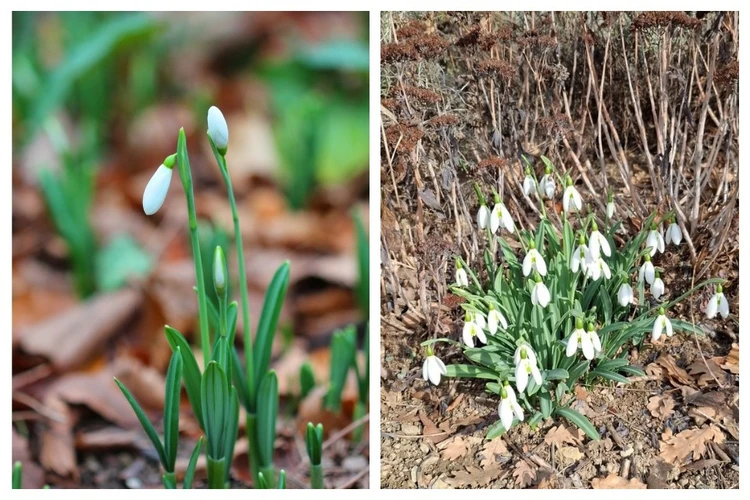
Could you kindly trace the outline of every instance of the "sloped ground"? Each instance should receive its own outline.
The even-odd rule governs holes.
[[[459,300],[448,292],[455,254],[482,259],[473,223],[478,205],[471,183],[476,180],[486,193],[491,185],[505,190],[504,197],[518,225],[533,226],[538,217],[525,202],[518,187],[522,178],[513,144],[507,137],[498,142],[486,104],[492,87],[466,71],[479,59],[510,53],[505,14],[384,13],[382,19],[382,190],[381,361],[381,486],[394,488],[739,488],[739,391],[738,214],[736,198],[728,197],[727,237],[720,241],[717,227],[707,222],[691,233],[695,254],[685,243],[660,255],[658,265],[664,268],[668,300],[689,289],[696,273],[729,279],[726,291],[732,314],[728,320],[707,320],[702,312],[713,290],[704,289],[670,311],[688,322],[692,318],[708,335],[700,338],[681,334],[631,353],[631,363],[643,367],[648,375],[625,386],[606,383],[576,389],[573,405],[593,422],[603,439],[596,443],[562,421],[546,420],[533,430],[526,423],[491,441],[485,441],[487,427],[498,419],[497,400],[477,382],[445,378],[437,388],[422,380],[422,341],[434,337],[460,338],[461,318]],[[628,150],[634,190],[649,210],[667,211],[668,205],[659,199],[643,160],[636,151]],[[605,171],[621,216],[630,230],[639,229],[639,216],[615,165],[607,159]],[[536,141],[555,164],[573,168],[559,141],[532,126],[526,137],[536,132]],[[475,40],[500,40],[481,55],[465,47],[476,30]],[[708,207],[713,192],[706,192],[701,203],[701,216],[712,221],[718,209]],[[443,347],[440,355],[447,364],[462,359],[459,350]],[[602,174],[584,169],[591,179]],[[523,151],[535,153],[526,141]],[[501,136],[515,133],[504,128]],[[717,189],[714,178],[708,188]]]

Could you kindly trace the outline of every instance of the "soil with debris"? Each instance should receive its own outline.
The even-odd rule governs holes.
[[[496,185],[518,225],[533,228],[539,213],[521,197],[519,186],[523,178],[516,147],[537,158],[540,153],[571,170],[576,182],[587,173],[592,183],[605,176],[587,169],[574,169],[559,133],[537,127],[524,127],[515,103],[534,102],[534,79],[528,91],[506,86],[498,93],[500,79],[488,81],[487,71],[514,71],[497,62],[510,53],[522,67],[535,45],[557,44],[551,24],[565,15],[478,13],[382,13],[382,49],[381,239],[382,243],[381,310],[381,487],[389,488],[739,488],[739,261],[738,164],[728,161],[730,175],[714,172],[701,201],[701,225],[690,233],[692,245],[670,246],[658,258],[670,301],[705,277],[723,277],[732,315],[727,319],[706,320],[703,310],[714,290],[709,286],[670,310],[670,314],[696,324],[708,333],[705,337],[678,335],[630,352],[631,364],[642,367],[647,375],[624,385],[605,382],[575,389],[572,406],[590,419],[602,438],[594,442],[564,420],[547,419],[533,429],[523,422],[501,437],[486,441],[487,428],[498,420],[498,400],[477,380],[443,378],[437,388],[422,379],[422,341],[435,337],[461,338],[461,300],[447,290],[453,275],[453,256],[459,254],[472,263],[483,258],[474,225],[478,204],[471,185],[474,180],[486,191]],[[648,210],[668,211],[670,205],[658,195],[643,159],[633,146],[626,153],[632,170],[631,189],[622,179],[617,162],[608,158],[604,169],[626,231],[638,231],[642,218],[630,188]],[[463,360],[459,348],[441,347],[441,358],[448,364]],[[498,117],[488,103],[505,106],[517,121]],[[727,181],[723,202],[713,207],[711,198]],[[581,22],[590,28],[596,21],[617,27],[619,20],[603,20],[595,17]],[[693,27],[695,18],[677,16],[667,21]],[[587,82],[579,54],[576,85]],[[554,48],[535,53],[542,59],[553,62]],[[539,122],[555,117],[553,110],[539,111]],[[636,143],[635,131],[627,129],[620,138]],[[646,16],[638,22],[663,22]],[[578,186],[587,202],[593,197]],[[589,148],[592,163],[600,164]],[[477,64],[490,57],[495,63]]]

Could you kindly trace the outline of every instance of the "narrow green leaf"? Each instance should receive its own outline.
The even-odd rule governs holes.
[[[167,462],[164,469],[169,473],[173,473],[177,454],[179,434],[179,410],[183,364],[180,347],[172,354],[166,377],[166,384],[164,415],[164,445]]]
[[[260,384],[267,371],[270,364],[271,350],[279,317],[289,283],[289,262],[284,262],[276,272],[266,292],[257,330],[254,349],[254,367],[256,384]]]
[[[568,371],[564,369],[559,368],[557,369],[549,370],[543,373],[546,380],[564,380],[568,379],[569,375]]]
[[[249,401],[250,397],[247,382],[246,374],[243,367],[236,348],[232,347],[231,351],[232,361],[232,369],[231,371],[233,383],[237,390],[239,401],[246,410],[249,410]]]
[[[225,427],[226,426],[224,448],[225,469],[226,473],[225,482],[229,482],[230,478],[229,475],[231,467],[231,462],[234,455],[234,450],[238,434],[239,410],[239,401],[236,387],[230,387],[229,405],[227,409]]]
[[[446,365],[446,376],[456,378],[477,378],[495,380],[500,378],[498,373],[490,369],[474,365],[458,364]]]
[[[115,381],[131,406],[143,428],[149,438],[156,449],[158,455],[163,466],[166,470],[168,463],[164,448],[153,426],[143,411],[130,392],[119,380],[115,378]]]
[[[489,427],[486,437],[487,440],[491,440],[496,438],[500,436],[506,432],[506,430],[499,419],[496,422]]]
[[[601,438],[592,423],[583,415],[579,412],[570,408],[562,407],[557,407],[554,413],[566,419],[584,431],[584,433],[592,439],[597,441]]]
[[[226,376],[222,369],[215,361],[210,361],[203,375],[201,386],[201,396],[207,443],[207,457],[214,460],[223,460],[223,451],[225,440],[226,410],[229,404],[229,389]]]
[[[278,381],[275,371],[268,371],[262,379],[257,396],[258,400],[257,413],[257,432],[258,448],[261,468],[267,468],[273,465],[273,459],[274,445],[276,434],[276,425],[278,409]]]
[[[187,341],[181,333],[175,329],[169,326],[165,326],[165,332],[167,340],[173,352],[180,351],[182,359],[184,382],[189,401],[193,410],[195,416],[201,428],[205,430],[203,420],[203,416],[201,398],[201,371],[190,347]]]
[[[204,438],[202,435],[198,440],[194,448],[189,461],[185,474],[183,482],[183,489],[191,489],[193,484],[194,477],[198,459],[203,446]]]
[[[313,370],[308,360],[300,367],[300,381],[301,393],[300,395],[301,399],[307,398],[306,397],[315,386],[315,380]]]

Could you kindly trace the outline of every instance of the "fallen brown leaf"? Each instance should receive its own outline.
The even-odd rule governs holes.
[[[545,436],[544,441],[548,444],[555,444],[559,446],[566,444],[577,445],[581,444],[585,435],[582,430],[572,425],[559,424],[560,425],[549,430]]]
[[[735,375],[739,373],[739,346],[737,343],[733,343],[730,351],[720,364],[721,368],[726,370]]]
[[[423,435],[425,439],[430,439],[435,445],[445,440],[450,436],[449,429],[444,429],[438,428],[430,418],[426,414],[421,408],[419,412],[419,417],[423,425]]]
[[[47,408],[62,416],[60,421],[51,420],[42,432],[39,459],[42,466],[46,469],[62,477],[70,477],[78,481],[78,472],[74,444],[73,428],[78,418],[67,404],[56,395],[52,394],[45,399],[44,403]]]
[[[669,354],[661,354],[657,360],[646,366],[645,370],[647,374],[654,376],[666,376],[674,387],[679,387],[685,385],[691,385],[693,380],[687,372],[676,364],[676,360]]]
[[[555,457],[558,462],[564,466],[562,467],[567,467],[580,460],[584,456],[580,449],[574,446],[563,446],[557,448],[555,453]]]
[[[675,403],[674,399],[670,395],[666,394],[667,395],[657,395],[650,398],[647,407],[651,414],[661,420],[666,420],[672,413],[674,409]]]
[[[142,293],[134,289],[126,288],[116,292],[99,295],[92,299],[64,312],[60,315],[29,327],[19,334],[19,343],[23,350],[30,354],[35,354],[48,358],[58,372],[66,372],[83,364],[96,354],[139,307],[142,300]]]
[[[699,387],[705,387],[709,385],[716,385],[717,381],[723,385],[729,383],[729,376],[725,371],[721,369],[717,360],[721,361],[721,358],[708,358],[705,362],[700,358],[687,367],[687,371],[696,379]]]
[[[442,452],[441,456],[443,460],[449,460],[447,461],[455,460],[464,456],[468,451],[467,445],[464,439],[460,436],[457,436],[450,441],[447,441],[443,447],[441,444]]]
[[[593,489],[647,489],[647,486],[637,478],[632,478],[629,480],[616,474],[612,473],[604,478],[594,478],[591,483]]]
[[[681,432],[674,436],[669,428],[662,436],[662,440],[660,443],[660,456],[666,461],[673,464],[681,464],[686,459],[692,455],[692,460],[697,460],[705,456],[707,444],[713,442],[720,444],[724,442],[725,436],[718,426],[711,424],[700,428],[688,429]]]
[[[499,436],[486,442],[482,449],[481,453],[483,457],[480,464],[484,469],[497,464],[496,455],[501,455],[510,454],[502,437],[503,436]]]
[[[471,465],[467,466],[465,470],[460,470],[454,473],[452,477],[445,479],[444,483],[453,488],[466,487],[486,487],[488,483],[504,476],[508,472],[499,465],[496,467],[491,467],[484,470]]]
[[[536,476],[536,468],[532,468],[525,460],[521,459],[516,464],[513,473],[516,485],[522,488],[526,488],[534,483]]]

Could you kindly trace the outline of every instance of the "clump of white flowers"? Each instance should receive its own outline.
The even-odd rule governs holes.
[[[617,215],[611,190],[607,195],[604,214],[586,213],[585,204],[570,175],[556,176],[550,159],[542,157],[546,169],[537,186],[532,164],[526,166],[522,187],[524,195],[539,193],[532,201],[539,204],[540,219],[536,228],[518,228],[493,187],[494,203],[491,211],[478,185],[474,185],[479,203],[477,223],[489,248],[472,256],[473,262],[456,257],[456,276],[450,292],[461,298],[464,320],[461,331],[452,338],[432,339],[457,345],[464,353],[465,363],[452,364],[443,370],[430,349],[423,367],[424,380],[439,380],[439,376],[468,377],[485,380],[487,390],[499,397],[499,420],[487,431],[489,440],[528,418],[531,423],[555,415],[568,419],[594,439],[599,434],[586,417],[559,401],[578,384],[604,380],[625,381],[627,376],[643,374],[642,369],[629,365],[629,348],[651,332],[652,341],[694,327],[683,321],[668,319],[663,311],[701,287],[720,280],[708,280],[657,310],[645,296],[646,289],[658,301],[664,300],[666,284],[651,259],[664,251],[665,241],[659,226],[669,220],[666,241],[679,246],[682,236],[671,212],[659,220],[655,213],[648,217],[639,233],[614,235],[622,225],[612,219]],[[728,305],[720,284],[706,309],[707,317],[728,316]],[[554,220],[546,216],[555,209],[556,179],[564,178],[562,197],[563,214],[555,213]]]

